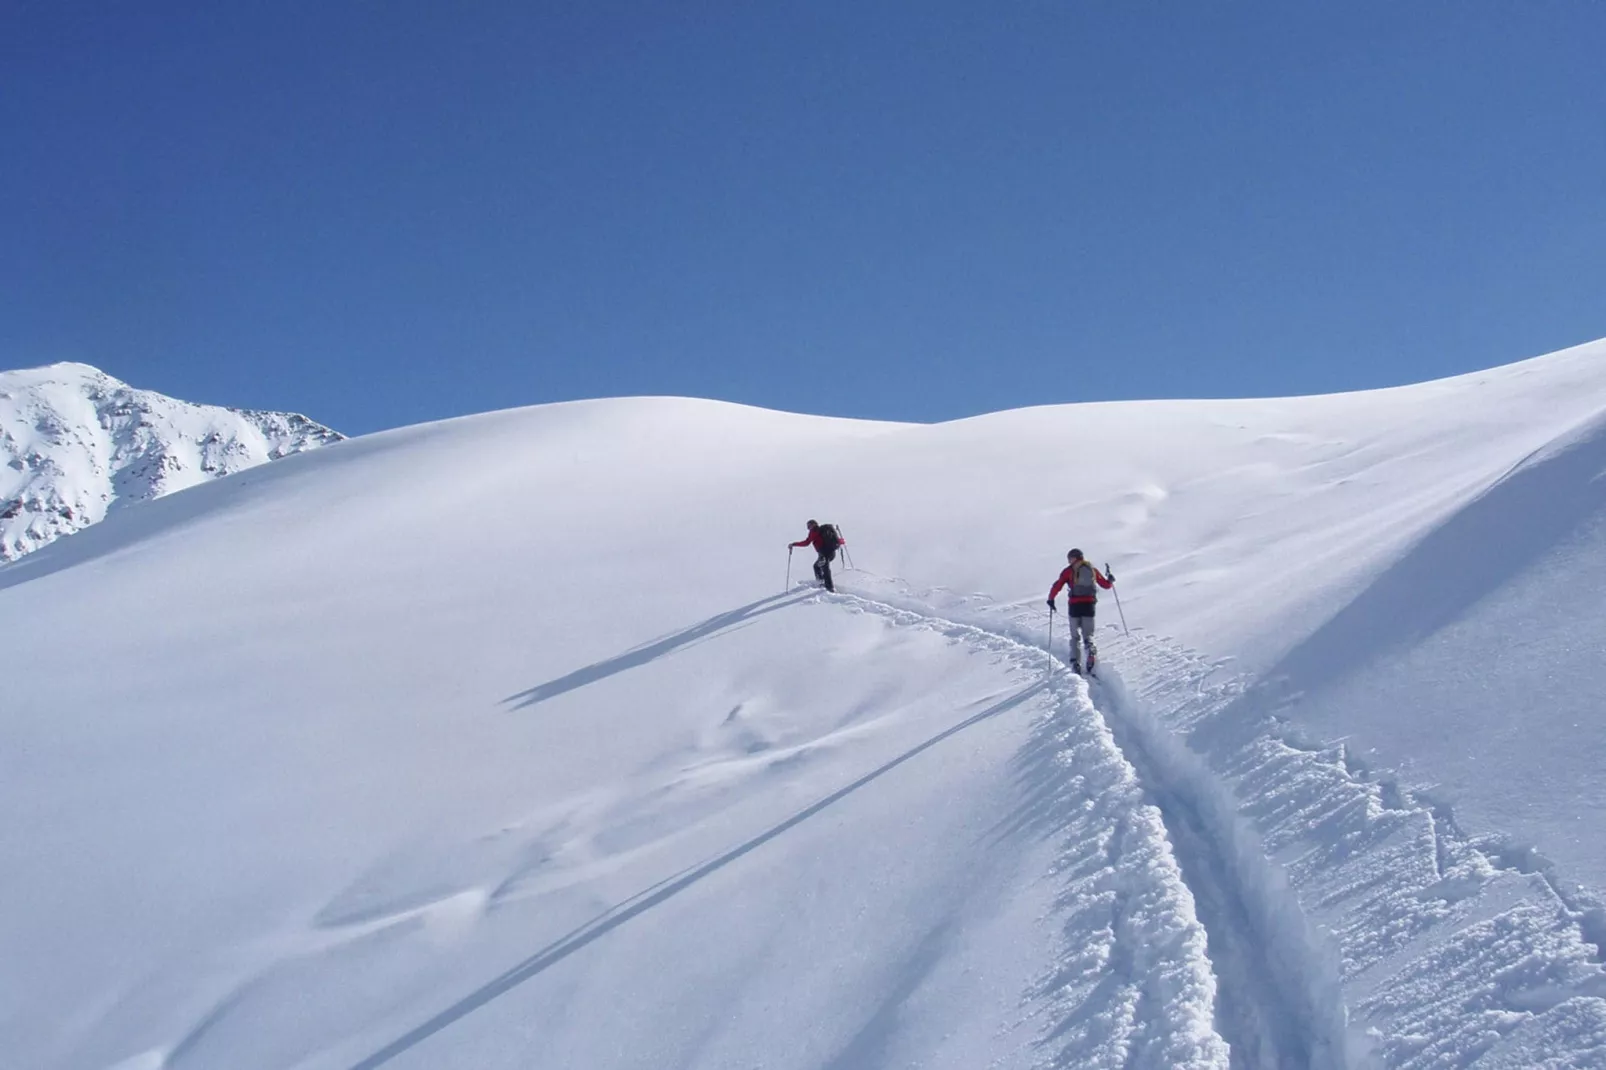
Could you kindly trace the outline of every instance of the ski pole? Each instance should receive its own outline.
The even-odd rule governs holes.
[[[841,548],[846,568],[850,570],[854,569],[850,553],[847,547],[847,543],[845,535],[845,530],[838,525],[837,530],[841,540]]]
[[[1130,635],[1124,614],[1124,610],[1121,605],[1118,590],[1112,579],[1111,584],[1111,590],[1114,595],[1121,621],[1124,635]],[[1106,561],[1105,572],[1106,576],[1110,575],[1110,567]]]
[[[1049,610],[1047,651],[1052,658],[1052,638],[1054,618],[1054,610],[1051,606]]]
[[[783,588],[783,594],[790,589],[790,568],[792,563],[793,547],[788,546],[788,560],[785,585]]]

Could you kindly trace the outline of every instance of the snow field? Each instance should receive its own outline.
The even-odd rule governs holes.
[[[824,1020],[841,1012],[810,1003],[843,983],[843,951],[794,963],[804,974],[826,969],[833,981],[815,983],[794,975],[783,1001],[763,1006],[758,1037],[749,1039],[735,1022],[700,1031],[688,1065],[745,1065],[746,1058],[783,1066],[978,1065],[981,1044],[991,1065],[1227,1067],[1228,1048],[1212,1027],[1215,987],[1191,898],[1171,856],[1164,828],[1080,682],[1034,649],[971,627],[848,595],[814,595],[810,604],[829,603],[982,654],[1025,686],[921,742],[764,831],[612,908],[351,1067],[501,1065],[509,1033],[542,1033],[541,1054],[557,1066],[591,1048],[590,1028],[555,1020],[543,999],[517,989],[600,937],[710,879],[732,885],[719,894],[751,900],[754,881],[786,883],[790,875],[764,866],[756,851],[872,785],[933,748],[971,745],[982,723],[1007,717],[1017,722],[1013,755],[993,754],[999,768],[1010,767],[1017,785],[1007,809],[987,815],[988,870],[1000,865],[1029,888],[1047,882],[1053,896],[1036,904],[1030,921],[1009,905],[986,908],[995,917],[969,918],[976,892],[946,892],[928,904],[931,885],[900,905],[921,915],[936,908],[939,915],[878,992],[866,994],[874,1012],[838,1051],[766,1052],[768,1032],[810,1010]],[[1047,921],[1054,950],[1047,966],[1009,1001],[989,992],[994,1025],[979,1025],[973,987],[955,978],[991,956],[981,949],[1000,936],[1017,956]],[[1049,846],[1050,876],[1019,873],[1014,851],[998,851],[1022,838]],[[621,1045],[622,1065],[666,1065],[663,1039]],[[469,1015],[490,1014],[470,1040],[430,1043]],[[733,994],[730,976],[719,970],[707,982],[746,1008],[757,1000]],[[811,915],[808,903],[775,908],[792,925]],[[951,774],[928,788],[949,796],[966,785]],[[897,885],[882,879],[873,886],[877,899],[898,899]],[[571,677],[522,701],[563,693],[579,682]],[[739,861],[762,872],[745,879],[720,872]],[[920,805],[925,822],[946,807],[935,797]],[[642,651],[661,657],[674,636]],[[579,1033],[574,1050],[554,1038]],[[515,1047],[509,1066],[531,1054]],[[608,668],[641,664],[628,656]],[[643,982],[621,977],[626,992]],[[691,629],[700,643],[709,632]],[[1025,857],[1045,856],[1036,846]]]
[[[1241,402],[1161,402],[1026,410],[929,428],[826,420],[674,399],[626,399],[499,413],[348,441],[140,505],[0,569],[0,646],[12,660],[0,709],[0,813],[0,973],[0,1053],[42,1070],[433,1067],[1602,1066],[1597,839],[1584,829],[1606,782],[1590,759],[1600,588],[1577,578],[1595,552],[1604,347],[1597,345],[1480,375],[1365,395]],[[1105,679],[1090,691],[1045,660],[1043,594],[1072,542],[1114,565],[1135,634],[1117,638],[1102,604]],[[837,598],[778,590],[785,546],[808,515],[841,523],[857,564]],[[1533,638],[1520,662],[1492,680],[1469,651],[1512,618]]]
[[[38,1065],[190,1067],[565,1066],[863,1066],[891,1059],[931,1066],[1036,1065],[1227,1066],[1225,1046],[1211,1029],[1214,990],[1200,930],[1156,815],[1078,682],[1007,639],[862,601],[791,595],[762,599],[505,697],[503,717],[543,719],[556,745],[528,756],[528,782],[499,786],[491,813],[521,798],[524,814],[488,824],[410,811],[420,826],[376,844],[364,828],[338,830],[334,852],[369,861],[300,878],[318,896],[247,894],[246,912],[207,921],[243,887],[273,886],[283,859],[243,857],[222,873],[207,865],[295,816],[287,798],[263,812],[221,792],[215,832],[180,822],[169,863],[184,869],[167,905],[145,901],[156,882],[130,888],[148,925],[170,914],[169,929],[117,937],[172,940],[153,971],[117,978],[93,948],[82,965],[108,986],[98,1013],[42,1047],[11,1049]],[[659,727],[640,740],[598,730],[591,711],[649,704]],[[563,776],[563,767],[599,769],[598,759],[619,772],[599,784]],[[366,785],[402,801],[411,783]],[[782,645],[796,650],[790,671],[772,662]],[[163,776],[154,754],[140,775]]]

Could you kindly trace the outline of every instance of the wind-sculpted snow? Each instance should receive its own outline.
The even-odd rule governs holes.
[[[1369,764],[1385,766],[1438,799],[1454,803],[1461,824],[1471,832],[1515,836],[1566,872],[1568,881],[1606,891],[1606,837],[1600,833],[1599,807],[1606,806],[1606,732],[1600,731],[1601,694],[1606,693],[1606,434],[1606,418],[1597,415],[1535,451],[1356,590],[1347,605],[1264,673],[1263,700],[1278,695],[1279,713],[1317,738],[1345,735],[1362,745]]]
[[[155,498],[279,458],[341,440],[342,436],[300,415],[196,405],[132,387],[83,364],[62,364],[0,373],[0,564],[9,561],[101,520],[117,506]]]

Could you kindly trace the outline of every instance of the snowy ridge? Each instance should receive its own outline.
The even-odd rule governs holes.
[[[0,373],[0,563],[13,560],[100,520],[119,505],[156,498],[272,460],[341,440],[341,435],[300,415],[198,405],[132,387],[87,365],[68,363]]]

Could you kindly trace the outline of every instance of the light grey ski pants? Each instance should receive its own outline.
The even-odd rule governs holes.
[[[1083,617],[1069,617],[1069,649],[1071,662],[1079,665],[1082,661],[1082,645],[1085,640],[1087,655],[1096,656],[1096,647],[1094,643],[1095,618],[1091,615]]]

